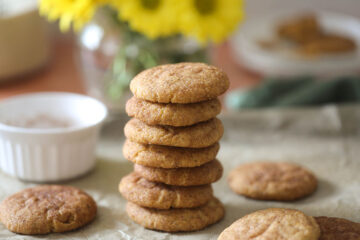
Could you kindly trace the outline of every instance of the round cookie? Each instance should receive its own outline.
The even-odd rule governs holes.
[[[191,208],[198,207],[207,203],[213,197],[211,185],[205,185],[189,187],[183,187],[171,186],[160,183],[149,182],[138,174],[134,172],[124,177],[123,177],[119,185],[119,191],[127,200],[140,206],[159,209],[180,208]]]
[[[292,163],[278,162],[255,162],[241,165],[235,169],[231,171],[228,177],[228,182],[231,189],[235,192],[244,196],[256,199],[264,200],[292,201],[306,196],[314,192],[317,187],[317,179],[310,171],[298,165]]]
[[[229,87],[229,80],[226,74],[218,68],[202,63],[194,63],[184,62],[186,63],[170,64],[157,66],[143,71],[133,78],[130,84],[130,88],[134,95],[138,98],[153,102],[164,103],[192,103],[204,101],[212,99],[224,93]]]
[[[126,102],[126,111],[129,116],[134,117],[144,122],[149,125],[158,125],[181,126],[188,126],[197,123],[201,122],[206,121],[215,117],[221,112],[221,104],[218,99],[214,99],[207,101],[197,103],[183,104],[175,104],[155,103],[133,97]]]
[[[303,213],[297,210],[289,209],[272,208],[268,209],[257,211],[243,217],[236,221],[222,232],[218,238],[218,240],[240,240],[263,239],[292,240],[317,240],[320,235],[320,229],[313,217],[307,216]]]
[[[150,145],[133,142],[129,140],[126,140],[123,149],[123,153],[126,159],[135,163],[138,164],[150,167],[170,168],[189,167],[196,167],[204,164],[215,159],[220,147],[219,143],[216,143],[208,147],[204,148],[188,148],[172,147],[157,145]]]
[[[134,166],[134,171],[149,181],[165,183],[165,184],[177,186],[195,186],[209,184],[215,182],[221,178],[223,170],[221,163],[217,159],[205,164],[198,167],[188,168],[182,168],[170,169],[156,168],[148,167],[136,164]]]
[[[359,240],[360,238],[360,223],[353,222],[345,219],[340,218],[328,217],[315,217],[315,219],[319,226],[321,230],[321,235],[319,239],[320,240]]]
[[[169,146],[193,148],[202,148],[210,146],[219,141],[222,136],[224,131],[222,123],[219,119],[215,118],[208,121],[196,124],[191,126],[181,127],[163,126],[159,125],[153,126],[148,125],[137,119],[133,118],[126,124],[124,129],[125,135],[128,138],[132,141],[145,144],[152,144]]]
[[[22,234],[45,234],[55,232],[64,232],[76,229],[85,225],[92,221],[96,217],[97,208],[96,204],[90,196],[84,192],[76,188],[68,186],[50,185],[44,185],[36,187],[25,189],[5,199],[0,205],[0,220],[10,231]]]
[[[196,208],[174,209],[166,210],[162,210],[147,208],[142,207],[130,202],[128,202],[126,207],[126,211],[128,215],[132,220],[146,228],[151,229],[169,232],[194,231],[202,229],[208,226],[217,222],[223,218],[225,211],[223,206],[219,200],[213,197],[208,203],[200,207]]]

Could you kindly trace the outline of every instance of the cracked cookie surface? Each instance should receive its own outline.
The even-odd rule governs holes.
[[[125,124],[124,132],[126,137],[132,141],[145,144],[152,144],[170,146],[192,148],[202,148],[210,146],[219,141],[224,132],[223,125],[219,119],[215,118],[208,121],[196,124],[191,126],[181,127],[163,126],[159,125],[151,126],[137,119],[133,118]]]
[[[191,208],[198,207],[207,203],[212,197],[212,189],[210,185],[206,185],[190,187],[183,187],[171,186],[160,183],[149,182],[138,174],[134,172],[124,177],[123,177],[119,185],[119,192],[129,201],[141,206],[146,207],[159,209],[180,208]]]
[[[171,168],[192,167],[196,167],[202,165],[215,159],[220,147],[219,143],[216,143],[208,147],[204,148],[189,148],[173,147],[157,145],[152,145],[144,144],[133,142],[127,139],[123,147],[123,153],[126,159],[134,163],[150,167]]]
[[[296,164],[283,162],[255,162],[243,164],[231,171],[228,177],[228,184],[233,191],[244,196],[256,199],[265,200],[292,201],[306,196],[314,192],[317,187],[317,179],[310,171]]]
[[[263,239],[290,240],[317,240],[320,235],[320,229],[313,217],[307,216],[300,211],[292,209],[272,208],[267,209],[254,212],[243,217],[236,221],[222,232],[218,238],[218,240],[259,240]]]
[[[213,99],[222,94],[229,88],[229,80],[226,74],[221,70],[219,68],[202,63],[192,63],[187,62],[183,63],[161,65],[145,70],[134,77],[130,84],[130,88],[134,95],[138,98],[153,102],[164,103],[194,103]]]
[[[149,181],[158,182],[170,185],[179,186],[196,186],[200,185],[209,184],[215,182],[221,178],[223,172],[223,168],[220,162],[216,159],[212,161],[198,167],[169,169],[159,168],[146,167],[141,165],[135,164],[134,169],[138,174]]]
[[[133,97],[126,102],[126,112],[130,117],[134,117],[144,122],[149,125],[158,125],[181,126],[187,126],[206,121],[211,119],[217,116],[221,111],[221,104],[218,99],[214,99],[207,101],[197,103],[183,104],[173,104],[155,103]]]
[[[45,234],[54,232],[64,232],[76,229],[85,225],[92,221],[96,217],[97,207],[95,201],[86,193],[76,188],[68,186],[52,185],[44,185],[26,189],[6,198],[0,205],[0,221],[12,232],[31,235],[34,234]]]
[[[130,202],[127,203],[126,210],[127,213],[132,220],[146,228],[151,229],[169,232],[194,231],[202,229],[221,220],[224,216],[225,210],[223,206],[219,200],[213,197],[208,203],[200,207],[194,208],[176,209],[162,210],[147,208],[142,207]]]

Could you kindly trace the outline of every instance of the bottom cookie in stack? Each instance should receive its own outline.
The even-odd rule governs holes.
[[[135,204],[131,202],[128,202],[126,208],[127,213],[131,219],[146,228],[164,231],[169,232],[192,231],[200,230],[208,226],[217,222],[223,218],[225,210],[222,204],[217,198],[213,197],[211,200],[204,205],[196,208],[190,208],[176,209],[162,210],[151,208],[145,208]]]
[[[124,197],[129,201],[126,208],[127,213],[132,220],[146,228],[170,232],[189,231],[194,231],[202,229],[220,220],[224,215],[225,210],[221,203],[213,195],[212,188],[210,184],[195,186],[184,187],[180,186],[172,186],[161,183],[151,182],[141,177],[138,173],[133,172],[123,178],[119,185],[119,190]]]

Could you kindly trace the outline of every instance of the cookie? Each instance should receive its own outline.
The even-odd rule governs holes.
[[[149,125],[158,125],[181,126],[188,126],[197,123],[209,120],[217,116],[221,111],[221,104],[218,99],[214,99],[207,101],[197,103],[183,104],[175,104],[155,103],[133,97],[126,103],[126,111],[129,116],[134,117],[144,122]]]
[[[298,165],[292,163],[278,162],[255,162],[241,165],[235,169],[231,171],[228,177],[228,182],[231,189],[235,192],[244,196],[256,199],[264,200],[292,201],[306,196],[314,192],[317,187],[317,179],[310,171]]]
[[[157,145],[150,145],[133,142],[129,140],[126,140],[123,149],[123,153],[126,159],[135,163],[138,164],[150,167],[170,168],[189,167],[196,167],[202,165],[215,159],[220,147],[219,143],[216,143],[208,147],[204,148],[188,148],[172,147]]]
[[[0,220],[9,230],[16,233],[32,235],[33,234],[45,234],[55,232],[64,232],[76,229],[85,225],[92,221],[96,217],[97,208],[96,204],[90,196],[84,192],[76,188],[68,186],[50,185],[45,185],[23,190],[5,199],[0,205]]]
[[[130,88],[134,95],[138,98],[153,102],[164,103],[192,103],[204,101],[212,99],[224,93],[229,87],[229,80],[226,74],[218,68],[202,63],[186,63],[170,64],[157,66],[146,70],[134,77],[130,84]]]
[[[217,222],[223,218],[225,211],[223,206],[219,200],[213,197],[207,204],[197,208],[175,209],[166,210],[162,210],[147,208],[142,207],[130,202],[127,203],[126,210],[127,213],[132,220],[146,228],[151,229],[169,232],[194,231],[202,229],[208,226]]]
[[[127,200],[140,206],[159,209],[180,208],[194,208],[206,204],[213,197],[212,193],[212,189],[210,185],[205,185],[189,187],[183,187],[171,186],[160,183],[149,182],[138,174],[134,172],[124,177],[123,177],[119,185],[119,191]]]
[[[345,219],[340,218],[328,217],[315,217],[315,219],[319,226],[321,230],[321,235],[319,239],[320,240],[360,240],[360,223],[353,222]]]
[[[137,119],[133,118],[126,124],[124,129],[125,135],[128,138],[132,141],[145,144],[153,144],[169,146],[193,148],[202,148],[210,146],[219,141],[222,136],[224,131],[222,123],[219,119],[215,118],[208,121],[185,127],[177,127],[156,125],[152,127]]]
[[[223,170],[221,163],[217,159],[198,167],[188,168],[180,168],[172,169],[156,168],[148,167],[136,164],[134,166],[134,171],[149,181],[165,183],[165,184],[177,186],[192,186],[208,184],[215,182],[221,178]]]
[[[236,221],[222,232],[218,238],[218,240],[244,240],[259,239],[294,240],[317,240],[320,235],[320,229],[313,217],[307,216],[303,213],[297,210],[289,209],[272,208],[268,209],[257,211],[243,217]]]

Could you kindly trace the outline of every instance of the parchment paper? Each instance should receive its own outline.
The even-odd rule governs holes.
[[[130,220],[124,211],[125,201],[118,192],[118,184],[121,178],[132,170],[132,164],[124,159],[121,151],[123,140],[123,121],[112,123],[105,127],[102,138],[98,145],[97,153],[99,160],[95,169],[84,177],[63,183],[81,188],[93,196],[99,206],[96,220],[88,226],[76,231],[64,234],[54,234],[32,237],[13,234],[0,225],[0,239],[144,239],[148,240],[157,239],[216,239],[221,231],[243,215],[257,210],[272,207],[280,207],[295,208],[315,216],[322,215],[343,217],[360,223],[360,105],[339,107],[331,106],[320,108],[289,110],[280,110],[244,111],[237,113],[229,113],[221,116],[225,127],[225,134],[221,142],[221,149],[218,156],[224,166],[224,175],[221,180],[213,185],[215,194],[224,204],[226,208],[226,216],[222,221],[204,230],[191,233],[169,234],[144,229]],[[226,182],[226,177],[232,168],[242,163],[255,160],[284,161],[297,162],[311,169],[317,176],[319,180],[319,187],[315,194],[305,199],[290,203],[250,200],[231,192]],[[13,193],[36,184],[26,183],[0,173],[0,200]]]

